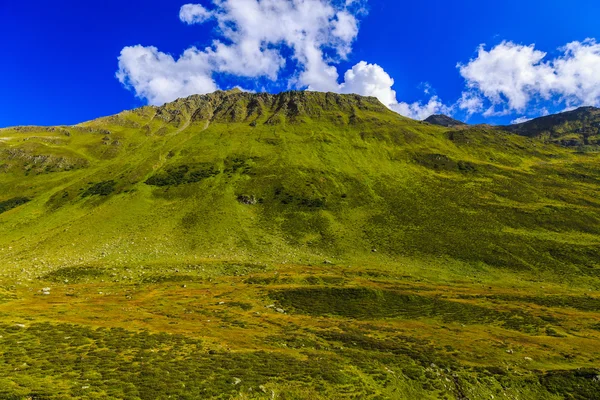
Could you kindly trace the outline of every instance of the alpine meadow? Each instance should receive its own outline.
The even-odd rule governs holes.
[[[463,124],[441,117],[423,123],[395,114],[374,97],[302,91],[267,94],[231,90],[183,98],[160,107],[148,106],[72,126],[7,128],[0,131],[0,399],[282,399],[600,399],[600,110],[585,108],[508,127]]]

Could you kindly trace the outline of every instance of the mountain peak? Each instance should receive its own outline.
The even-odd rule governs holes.
[[[238,87],[234,87],[234,88],[224,91],[225,93],[230,94],[234,94],[243,93],[243,91]]]
[[[454,119],[446,115],[440,114],[436,115],[432,115],[423,121],[431,124],[446,127],[453,127],[467,125],[460,121]]]

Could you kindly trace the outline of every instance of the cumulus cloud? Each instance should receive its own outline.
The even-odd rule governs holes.
[[[381,67],[375,64],[369,64],[365,61],[361,61],[345,73],[344,80],[346,81],[340,85],[338,91],[345,93],[353,93],[377,97],[384,105],[392,105],[397,103],[396,97],[396,93],[392,88],[394,81],[388,73]]]
[[[149,103],[159,105],[177,98],[199,93],[205,93],[217,90],[217,86],[210,74],[211,68],[208,58],[194,48],[186,50],[182,56],[176,61],[172,56],[161,52],[156,47],[144,47],[139,45],[124,48],[119,58],[119,70],[116,76],[124,85],[134,91],[138,97],[147,99]]]
[[[600,45],[593,39],[588,39],[583,42],[573,42],[566,45],[563,49],[564,55],[553,61],[552,64],[556,72],[556,79],[553,90],[563,96],[568,106],[574,106],[579,104],[596,105],[600,105]]]
[[[199,4],[186,4],[181,7],[179,17],[182,22],[189,24],[197,24],[202,23],[206,21],[212,17],[212,13],[205,8]]]
[[[466,64],[458,64],[460,73],[466,81],[467,88],[459,101],[459,107],[470,113],[481,112],[485,108],[484,103],[489,104],[483,115],[503,115],[524,111],[532,101],[547,101],[552,100],[564,103],[568,107],[583,105],[600,105],[600,45],[593,39],[587,39],[582,42],[574,41],[559,49],[561,54],[552,59],[547,59],[547,53],[535,49],[535,45],[521,45],[505,41],[488,51],[483,45],[479,48],[477,56]]]
[[[220,73],[246,78],[260,78],[277,79],[282,68],[292,61],[295,67],[294,82],[296,86],[317,90],[337,90],[338,71],[331,63],[347,58],[358,32],[358,21],[356,17],[361,11],[360,2],[341,3],[328,0],[213,0],[211,12],[199,4],[186,4],[181,8],[180,19],[186,23],[200,23],[212,18],[217,22],[216,37],[211,46],[201,49],[194,47],[188,49],[177,59],[152,47],[133,46],[124,48],[121,53],[117,78],[140,97],[157,104],[193,93],[206,93],[215,90],[214,75]],[[283,55],[292,53],[287,58]]]
[[[411,103],[401,102],[391,106],[392,109],[400,114],[414,119],[421,120],[425,119],[430,116],[436,114],[452,114],[452,107],[446,105],[440,100],[438,96],[432,96],[427,103],[417,102]]]
[[[445,106],[437,96],[433,96],[427,103],[416,102],[411,104],[404,102],[398,102],[396,93],[392,88],[395,82],[388,73],[380,66],[376,64],[369,64],[365,61],[361,61],[345,73],[343,82],[336,91],[343,93],[354,93],[363,95],[376,97],[385,105],[394,111],[410,118],[421,120],[427,118],[433,114],[446,113],[451,112],[450,107]],[[424,91],[427,95],[432,88],[427,83],[424,87]]]

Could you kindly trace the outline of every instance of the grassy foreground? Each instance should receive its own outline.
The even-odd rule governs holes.
[[[485,127],[442,128],[402,118],[370,98],[317,93],[254,94],[220,92],[205,96],[193,96],[159,108],[147,107],[71,127],[0,129],[0,399],[196,399],[200,398],[293,399],[600,399],[600,243],[599,156]]]

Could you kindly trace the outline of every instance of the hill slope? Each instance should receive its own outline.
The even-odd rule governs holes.
[[[386,109],[375,99],[319,93],[286,93],[278,96],[219,92],[212,95],[191,97],[157,108],[147,107],[72,127],[48,128],[17,128],[2,131],[3,201],[32,200],[2,214],[3,259],[11,261],[34,256],[56,264],[72,263],[72,242],[78,241],[77,255],[83,262],[121,262],[169,259],[173,254],[244,259],[257,255],[278,261],[308,259],[397,256],[402,255],[448,255],[457,259],[520,270],[572,273],[579,270],[583,260],[593,266],[598,256],[593,246],[578,244],[564,252],[548,251],[557,247],[553,232],[599,234],[596,197],[598,168],[591,160],[539,142],[482,128],[453,132],[403,118]],[[524,230],[530,238],[531,230],[539,231],[535,247],[523,243]],[[495,245],[482,247],[478,241]]]
[[[0,394],[14,396],[150,398],[173,396],[180,398],[273,398],[489,398],[493,395],[536,399],[563,398],[573,392],[585,399],[596,390],[600,312],[598,293],[600,269],[600,167],[595,153],[580,154],[545,141],[480,126],[451,129],[410,120],[391,112],[374,98],[310,92],[292,92],[275,95],[233,91],[186,98],[160,107],[145,107],[70,127],[19,127],[0,130],[0,250],[2,287],[0,309],[2,337],[28,344],[3,358],[7,372],[27,361],[29,368],[18,374],[0,374]],[[55,364],[55,347],[73,356]],[[85,374],[79,360],[90,362]]]
[[[575,110],[538,118],[519,124],[501,127],[504,130],[526,136],[540,138],[546,141],[564,146],[570,147],[597,146],[600,141],[600,109],[592,107],[582,107]]]

